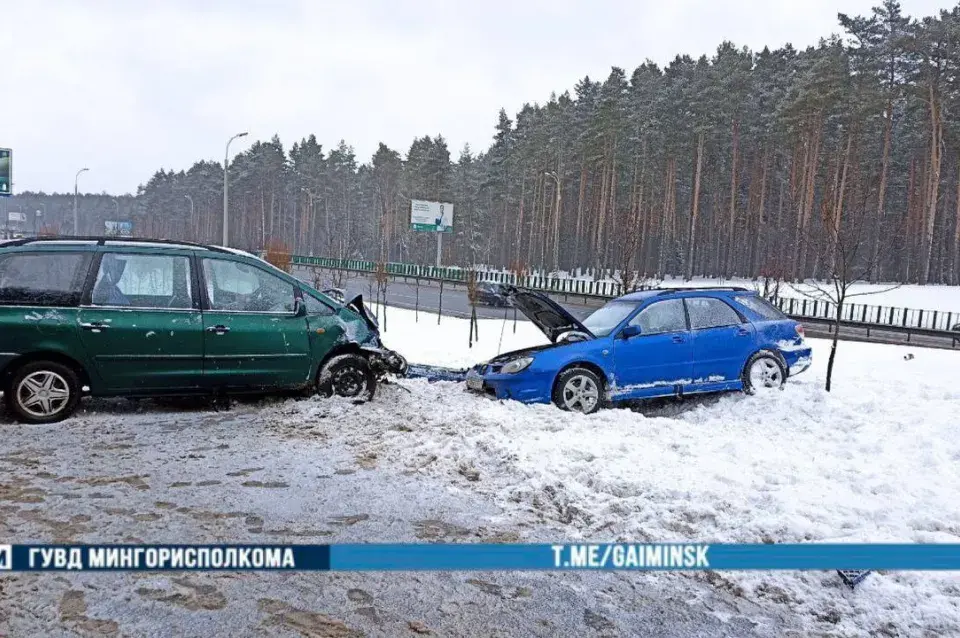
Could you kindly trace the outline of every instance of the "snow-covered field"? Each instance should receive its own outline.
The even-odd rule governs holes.
[[[632,411],[611,409],[588,417],[561,412],[550,406],[528,406],[474,397],[453,384],[405,381],[407,392],[385,387],[383,398],[369,406],[373,415],[347,411],[336,415],[341,427],[383,457],[431,476],[480,475],[475,489],[492,493],[503,508],[531,512],[563,524],[568,539],[733,542],[960,542],[960,352],[840,342],[833,393],[823,391],[828,343],[814,340],[814,368],[790,381],[783,392],[761,398],[735,394]],[[873,576],[853,595],[836,588],[831,574],[746,572],[722,574],[721,580],[755,600],[786,605],[812,619],[839,614],[838,629],[877,632],[891,621],[905,635],[918,635],[921,628],[934,632],[960,631],[960,576],[952,573],[887,573]],[[461,367],[544,339],[531,324],[494,321],[481,321],[479,343],[467,349],[468,321],[422,314],[415,324],[412,312],[390,308],[385,343],[417,362]],[[319,401],[301,405],[307,423],[333,408]],[[415,434],[385,430],[378,424],[405,421]]]
[[[847,300],[852,303],[945,312],[960,313],[960,286],[902,284],[892,283],[882,283],[872,284],[864,282],[852,285],[850,292],[853,296]],[[759,289],[763,286],[761,281],[742,278],[710,278],[696,277],[690,280],[669,276],[661,280],[649,280],[647,284],[665,287],[721,286],[740,286],[750,289]],[[782,284],[780,290],[781,296],[803,298],[812,293],[816,296],[816,289],[808,284]],[[594,277],[588,274],[578,274],[562,273],[560,278],[593,281]],[[615,279],[601,277],[600,281],[615,283]],[[551,276],[547,273],[541,276]],[[822,283],[818,286],[828,286]]]
[[[5,422],[0,447],[0,531],[22,542],[457,542],[646,541],[767,542],[960,542],[960,352],[840,342],[834,392],[822,390],[828,344],[814,340],[814,367],[771,396],[725,395],[582,415],[474,396],[457,384],[407,380],[383,386],[367,405],[315,398],[244,403],[225,413],[110,401],[88,402],[80,414],[63,424],[27,427]],[[282,574],[16,574],[0,578],[0,634],[21,635],[166,635],[389,636],[432,631],[434,635],[832,636],[960,636],[960,575],[946,572],[881,572],[850,592],[833,572],[718,572],[714,573]],[[462,368],[500,353],[544,341],[531,323],[481,319],[478,342],[468,349],[468,321],[389,307],[384,342],[415,361]]]
[[[847,302],[851,303],[944,312],[960,313],[960,286],[935,285],[922,286],[913,284],[903,285],[892,283],[858,283],[851,286]],[[745,279],[695,279],[689,282],[678,279],[668,279],[660,284],[666,287],[733,285],[760,290],[763,283]],[[809,284],[781,284],[780,292],[781,296],[803,298],[811,296],[824,298],[817,292],[817,287],[830,289],[828,284],[819,283],[816,287]]]

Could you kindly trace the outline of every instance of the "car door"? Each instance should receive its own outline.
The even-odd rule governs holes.
[[[614,361],[616,380],[616,387],[612,389],[613,399],[638,398],[673,394],[690,380],[692,372],[692,347],[682,299],[667,299],[650,304],[638,312],[627,325],[639,329],[639,334],[625,338],[623,330],[614,341]]]
[[[296,313],[297,286],[264,268],[232,258],[202,257],[200,261],[206,302],[203,315],[204,337],[204,376],[207,387],[234,389],[259,389],[301,386],[309,381],[311,369],[311,346],[308,334],[307,318]]]
[[[34,252],[14,251],[0,254],[0,369],[20,355],[35,352],[59,352],[83,363],[84,357],[77,330],[78,308],[94,251],[81,252],[66,250],[43,250]]]
[[[685,299],[693,341],[693,376],[696,388],[702,391],[709,388],[738,381],[747,358],[754,352],[756,329],[732,307],[720,298],[705,297],[689,297]]]
[[[147,252],[130,250],[100,252],[93,286],[80,308],[78,320],[81,343],[108,393],[159,393],[173,391],[194,391],[202,388],[203,350],[202,321],[195,277],[188,252]]]

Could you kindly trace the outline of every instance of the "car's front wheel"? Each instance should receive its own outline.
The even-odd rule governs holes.
[[[785,365],[772,353],[765,350],[752,355],[745,366],[742,379],[744,391],[748,394],[756,394],[757,392],[782,388],[786,379]]]
[[[553,402],[563,410],[579,412],[587,415],[597,411],[603,404],[603,384],[599,376],[592,371],[585,368],[576,367],[563,371],[558,377],[554,387]]]
[[[318,383],[318,390],[322,396],[337,396],[365,401],[373,398],[376,388],[376,378],[366,358],[355,354],[346,354],[333,357],[323,366],[319,374]]]
[[[13,374],[9,386],[5,388],[5,398],[7,406],[19,421],[34,424],[44,424],[57,422],[68,418],[75,410],[80,400],[81,386],[77,373],[71,367],[52,361],[35,361],[22,366]]]

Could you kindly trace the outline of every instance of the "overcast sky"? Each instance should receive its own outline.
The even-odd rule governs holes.
[[[488,147],[501,106],[512,116],[525,102],[546,101],[552,91],[563,92],[585,75],[602,80],[615,65],[629,73],[647,57],[663,65],[679,53],[710,54],[724,38],[755,49],[791,42],[800,49],[838,30],[836,13],[865,14],[880,0],[353,0],[338,2],[315,0],[73,0],[0,0],[0,36],[5,52],[0,68],[0,146],[14,148],[14,190],[72,191],[75,172],[83,166],[91,169],[80,178],[81,192],[133,193],[158,168],[186,169],[198,159],[222,160],[225,142],[234,132],[249,131],[251,136],[234,142],[231,152],[240,152],[254,139],[279,135],[285,146],[313,132],[326,149],[343,139],[355,147],[359,161],[368,161],[380,140],[404,154],[415,136],[444,134],[454,156],[466,142],[478,151]],[[903,0],[904,12],[914,16],[929,15],[950,4],[933,0]]]

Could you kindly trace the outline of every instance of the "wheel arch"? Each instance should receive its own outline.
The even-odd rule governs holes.
[[[784,356],[776,346],[764,345],[755,349],[746,359],[741,369],[741,377],[747,373],[747,367],[757,355],[765,353],[771,355],[780,364],[785,380],[789,375],[789,367]]]
[[[584,359],[578,359],[562,366],[554,376],[550,388],[551,396],[556,389],[556,385],[559,378],[565,371],[574,368],[585,368],[597,375],[603,385],[601,389],[601,393],[605,392],[609,383],[607,375],[603,368],[594,362]]]
[[[326,363],[335,357],[346,354],[354,354],[366,357],[360,345],[355,342],[342,342],[337,344],[325,355],[321,359],[317,364],[314,374],[315,379],[319,375]]]
[[[83,364],[74,358],[61,352],[51,351],[37,351],[20,355],[6,364],[0,374],[0,388],[6,390],[12,378],[17,370],[24,365],[37,361],[52,361],[69,367],[76,372],[82,386],[92,388],[92,381],[91,376]]]

